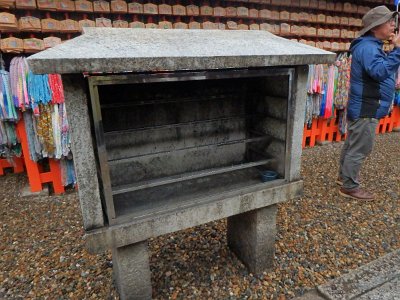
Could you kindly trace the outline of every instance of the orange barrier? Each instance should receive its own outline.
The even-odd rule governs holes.
[[[312,122],[312,123],[309,129],[307,125],[305,125],[303,135],[303,140],[302,147],[305,148],[306,146],[313,147],[315,146],[317,136],[319,135],[318,124],[314,118]]]
[[[389,128],[390,128],[390,131],[393,131],[395,129],[400,130],[400,106],[395,106],[392,112],[391,117],[391,121],[392,121]]]
[[[304,126],[303,141],[303,148],[307,147],[314,147],[316,142],[338,142],[346,139],[346,135],[340,134],[338,123],[338,118],[335,110],[334,118],[330,119],[313,119],[310,129],[308,126]],[[391,114],[388,116],[380,120],[376,130],[376,134],[381,134],[394,131],[394,129],[399,128],[400,130],[400,106],[395,106]]]
[[[395,129],[400,127],[400,106],[395,106],[392,111],[390,115],[380,120],[377,128],[376,131],[377,134],[383,134],[381,133],[391,132]]]
[[[22,150],[23,155],[27,173],[30,186],[31,192],[39,192],[43,190],[42,184],[46,183],[50,183],[53,185],[54,193],[56,194],[60,194],[64,193],[64,187],[62,184],[62,177],[60,165],[58,161],[53,159],[49,159],[49,171],[44,171],[42,164],[35,162],[30,159],[28,143],[27,137],[25,129],[25,125],[22,119],[17,125],[17,132],[21,142]]]
[[[322,118],[317,120],[318,126],[317,126],[320,132],[319,133],[317,140],[317,142],[331,142],[335,141],[338,142],[343,140],[344,136],[340,134],[339,127],[339,121],[338,119],[336,109],[334,112],[334,117],[330,119],[322,119]]]
[[[342,135],[339,130],[338,122],[338,118],[336,117],[331,119],[313,119],[312,124],[310,128],[308,128],[307,124],[304,128],[303,139],[303,148],[308,147],[314,147],[316,143],[331,142],[335,141],[337,142],[341,141],[345,139],[346,135]]]
[[[390,116],[386,116],[385,118],[380,119],[378,125],[376,129],[376,134],[382,134],[387,132],[391,132],[393,128],[390,128],[390,125],[393,124],[392,119]]]
[[[13,173],[23,173],[24,171],[24,162],[22,157],[14,157],[13,156],[11,164],[7,159],[0,159],[0,176],[4,175],[4,169],[9,168],[13,168]]]

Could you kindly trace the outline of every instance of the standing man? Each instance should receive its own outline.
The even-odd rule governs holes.
[[[352,60],[349,99],[347,108],[348,134],[341,153],[338,183],[341,187],[339,193],[344,197],[362,200],[372,200],[375,196],[366,190],[360,188],[359,175],[360,169],[365,159],[371,152],[374,144],[376,127],[379,119],[387,115],[394,98],[395,88],[395,75],[400,65],[400,36],[395,34],[395,18],[397,13],[391,11],[385,6],[378,6],[367,13],[362,19],[364,28],[359,33],[360,37],[354,40],[351,45]],[[391,39],[395,49],[387,54],[383,50],[383,41]]]

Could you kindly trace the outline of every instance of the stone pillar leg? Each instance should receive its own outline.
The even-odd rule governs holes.
[[[260,274],[273,268],[275,249],[276,225],[276,221],[277,205],[271,206],[233,216],[228,218],[227,229],[227,234],[228,244],[231,249],[247,267],[252,274]]]
[[[146,241],[118,248],[112,249],[113,268],[116,285],[120,295],[121,300],[134,299],[143,300],[152,299],[151,273],[149,263],[148,246]]]

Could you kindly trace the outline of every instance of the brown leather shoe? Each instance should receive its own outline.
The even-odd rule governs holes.
[[[369,201],[374,199],[374,195],[367,191],[360,188],[357,188],[352,190],[348,190],[342,187],[339,191],[339,194],[347,198],[349,198],[359,200],[364,200]]]

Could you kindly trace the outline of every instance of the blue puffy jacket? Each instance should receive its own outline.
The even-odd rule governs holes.
[[[400,65],[400,48],[396,48],[387,55],[382,49],[383,42],[375,37],[366,35],[358,38],[353,41],[350,48],[352,55],[352,59],[349,98],[347,109],[348,113],[347,115],[349,120],[355,120],[359,118],[375,118],[380,119],[387,115],[394,98],[395,88],[395,75]]]

